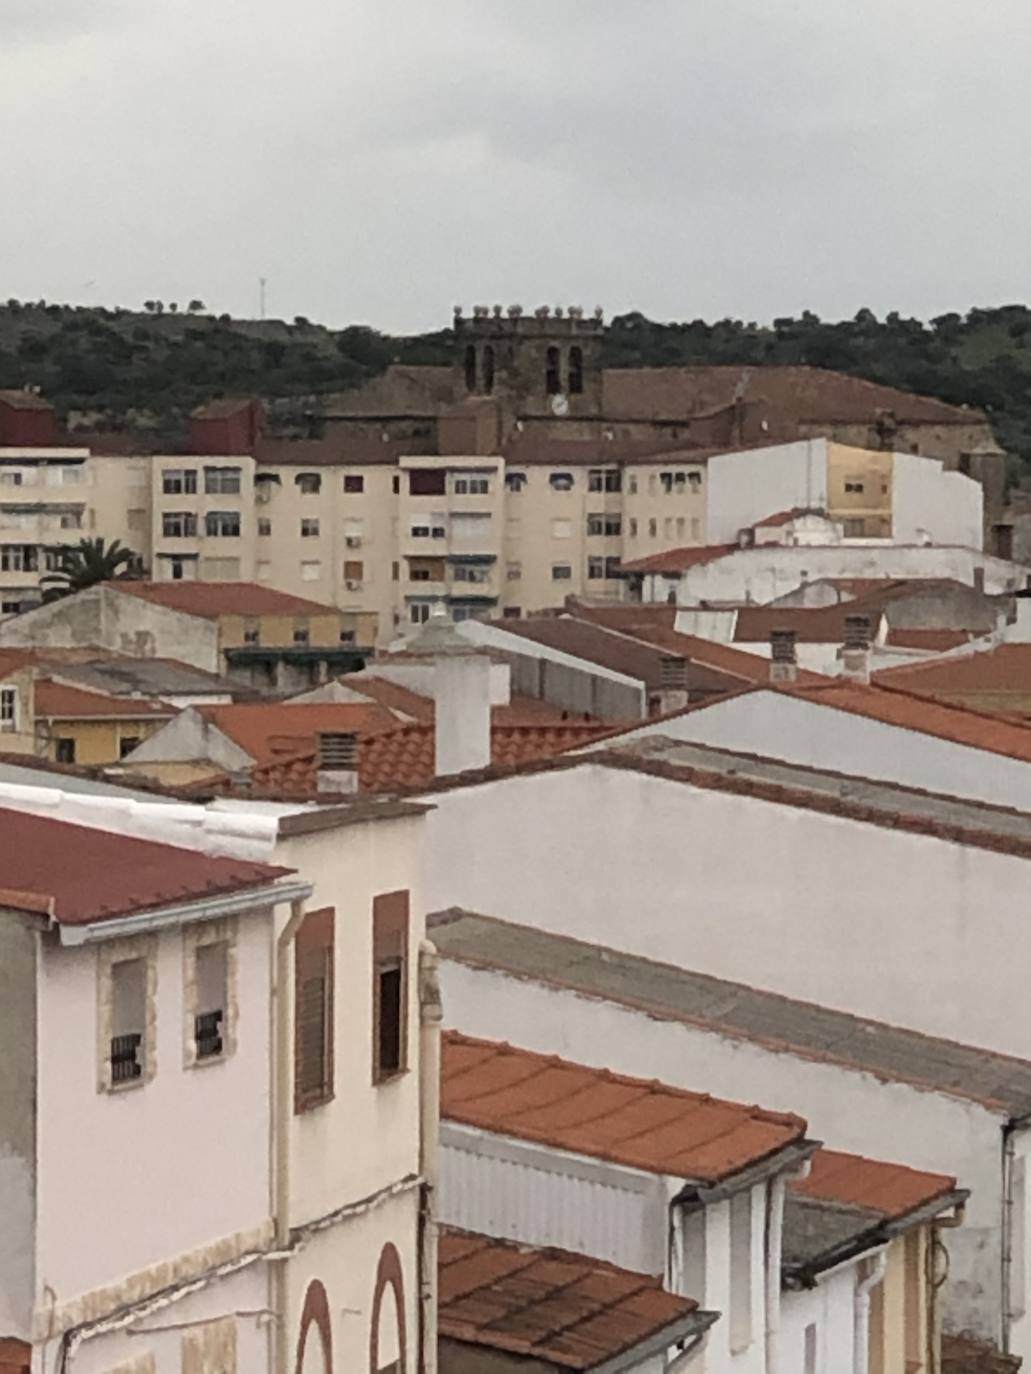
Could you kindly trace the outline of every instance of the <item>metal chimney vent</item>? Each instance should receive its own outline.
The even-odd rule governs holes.
[[[320,733],[318,738],[319,752],[319,769],[327,771],[344,771],[358,769],[358,736],[353,733]]]

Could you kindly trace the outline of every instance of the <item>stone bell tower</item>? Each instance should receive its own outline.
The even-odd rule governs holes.
[[[587,317],[580,307],[540,307],[529,316],[517,305],[506,308],[477,306],[469,318],[456,306],[454,317],[455,353],[455,397],[493,397],[514,416],[550,417],[556,419],[596,416],[601,412],[601,349],[604,332],[603,314],[600,308]]]

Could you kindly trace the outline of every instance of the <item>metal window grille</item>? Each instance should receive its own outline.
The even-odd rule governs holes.
[[[195,1015],[195,1037],[196,1051],[198,1059],[220,1056],[224,1048],[222,1029],[224,1013],[222,1008]]]
[[[142,1065],[140,1061],[140,1051],[142,1043],[142,1034],[135,1032],[111,1037],[110,1047],[111,1080],[114,1085],[138,1079],[142,1074]]]

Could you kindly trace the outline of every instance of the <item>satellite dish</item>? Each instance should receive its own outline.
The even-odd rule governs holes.
[[[550,403],[552,412],[556,417],[564,417],[568,415],[569,411],[569,402],[566,396],[560,393],[553,396]]]

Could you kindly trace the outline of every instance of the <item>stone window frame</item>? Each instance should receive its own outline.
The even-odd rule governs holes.
[[[238,1042],[238,927],[236,918],[229,917],[187,925],[182,929],[183,1031],[183,1068],[200,1069],[223,1063],[235,1054]],[[196,1050],[195,1021],[197,1006],[197,977],[196,958],[199,947],[220,943],[226,944],[226,1001],[222,1029],[223,1051],[220,1055],[198,1058]]]
[[[120,938],[104,942],[98,947],[96,960],[97,1016],[97,1092],[105,1094],[118,1094],[142,1088],[155,1078],[157,1070],[157,966],[158,938],[155,933]],[[112,1080],[110,1049],[113,1015],[113,988],[112,969],[115,964],[135,959],[144,959],[146,972],[143,1070],[140,1077],[116,1084]]]

